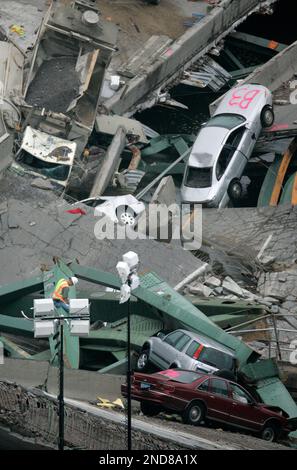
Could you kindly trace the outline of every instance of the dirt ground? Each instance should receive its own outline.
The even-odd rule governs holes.
[[[120,61],[122,63],[132,56],[134,52],[141,48],[146,41],[153,35],[166,35],[173,39],[175,39],[182,35],[188,28],[183,24],[187,19],[191,18],[193,12],[200,13],[200,12],[206,13],[206,5],[204,1],[175,0],[162,0],[158,6],[149,4],[144,0],[97,0],[97,4],[101,12],[104,19],[113,22],[120,28],[118,42]]]

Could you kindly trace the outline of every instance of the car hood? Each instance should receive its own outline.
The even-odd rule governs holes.
[[[205,127],[201,129],[201,130],[194,144],[189,158],[188,165],[190,166],[202,168],[205,167],[211,167],[213,166],[221,151],[224,143],[230,131],[227,129],[219,127]]]

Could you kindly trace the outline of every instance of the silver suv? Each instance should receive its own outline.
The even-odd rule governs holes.
[[[231,350],[216,342],[202,335],[179,329],[168,334],[159,333],[151,338],[144,344],[136,365],[138,371],[145,371],[150,362],[161,369],[176,368],[181,368],[191,370],[198,370],[207,373],[212,373],[220,369],[226,369],[234,372],[235,366],[235,358]]]

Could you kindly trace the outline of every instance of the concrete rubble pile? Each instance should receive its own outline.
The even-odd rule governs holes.
[[[296,247],[295,249],[297,214],[296,207],[283,205],[277,207],[229,209],[224,209],[219,213],[215,210],[207,210],[204,218],[203,237],[204,244],[211,247],[208,252],[210,254],[212,266],[219,262],[224,264],[225,260],[222,253],[228,253],[227,259],[231,264],[226,263],[220,276],[205,275],[186,288],[192,294],[202,294],[207,297],[221,297],[227,300],[244,299],[262,305],[269,313],[277,315],[278,341],[284,344],[284,350],[281,354],[282,360],[289,360],[291,343],[296,337],[297,322],[295,316],[297,309],[297,290]],[[267,319],[268,326],[273,330],[272,320]],[[275,340],[275,332],[271,331],[271,338]],[[230,275],[226,277],[226,271],[233,274],[234,280]],[[248,279],[245,267],[248,263]],[[239,264],[244,275],[237,269]]]

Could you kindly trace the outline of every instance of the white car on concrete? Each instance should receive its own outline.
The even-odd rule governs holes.
[[[88,198],[77,202],[72,205],[76,207],[82,204],[95,208],[95,215],[98,216],[106,215],[115,223],[123,225],[135,226],[139,216],[145,211],[145,207],[144,203],[140,201],[132,195],[117,196],[104,196]]]
[[[181,189],[181,197],[183,202],[192,203],[197,203],[210,207],[226,207],[230,201],[239,200],[242,194],[242,187],[240,180],[246,165],[253,152],[257,140],[263,128],[271,127],[274,121],[271,92],[265,86],[250,84],[246,84],[231,89],[223,98],[211,119],[202,126],[193,147],[186,166]]]

